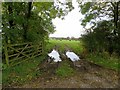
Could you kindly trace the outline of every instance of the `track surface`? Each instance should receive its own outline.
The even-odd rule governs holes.
[[[40,70],[42,66],[44,71],[44,73],[42,75],[35,79],[34,79],[30,82],[22,86],[18,86],[24,88],[117,88],[119,84],[118,83],[118,73],[119,72],[115,71],[101,67],[102,66],[99,66],[87,61],[88,60],[81,60],[78,62],[75,63],[79,66],[80,64],[80,67],[76,67],[72,66],[72,65],[70,61],[67,62],[71,64],[71,68],[72,67],[76,70],[76,73],[73,75],[69,77],[63,78],[61,78],[55,75],[55,69],[60,66],[60,63],[59,66],[56,64],[47,64],[43,63],[43,66],[41,64],[39,68]],[[46,67],[48,68],[45,68]]]

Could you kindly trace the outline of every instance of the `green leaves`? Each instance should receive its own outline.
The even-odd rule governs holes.
[[[28,10],[28,3],[26,2],[7,2],[3,3],[3,13],[2,11],[3,17],[2,16],[3,22],[2,21],[3,26],[3,31],[10,41],[12,41],[11,43],[21,42],[22,39],[19,38],[23,38],[24,39],[23,35],[26,30],[27,34],[26,35],[28,38],[29,41],[31,38],[32,42],[34,38],[35,41],[39,39],[44,38],[45,35],[48,35],[45,30],[46,30],[47,28],[49,33],[54,31],[54,30],[53,26],[54,27],[51,23],[53,17],[55,18],[57,12],[55,11],[54,13],[54,10],[53,3],[34,3],[33,5],[34,9],[32,9],[30,18],[27,18]],[[11,8],[11,13],[8,9],[9,5]],[[12,22],[12,26],[10,26],[10,22]],[[40,11],[41,15],[39,17],[39,13]],[[49,15],[50,13],[51,11],[51,16]],[[49,10],[53,9],[52,10],[52,11]],[[26,28],[27,27],[29,28]]]
[[[86,23],[90,23],[94,21],[94,23],[97,23],[97,21],[100,21],[100,18],[104,19],[102,18],[106,16],[106,20],[110,18],[111,19],[112,10],[111,7],[112,7],[110,3],[108,2],[85,2],[80,4],[81,12],[81,13],[85,15],[84,19],[82,20],[82,24],[80,24],[84,26],[84,27],[88,24]]]
[[[87,35],[83,36],[83,40],[85,44],[86,48],[87,49],[91,52],[98,52],[96,51],[101,52],[105,51],[104,50],[108,51],[108,48],[112,46],[112,44],[110,42],[112,41],[107,38],[112,36],[111,35],[112,30],[110,26],[114,26],[112,25],[114,24],[109,21],[101,21],[96,25],[97,26],[93,28],[91,33],[90,31]]]
[[[51,9],[50,12],[50,16],[51,18],[55,18],[57,13],[58,13],[58,11],[53,9]]]
[[[91,2],[88,2],[83,5],[81,5],[81,12],[82,14],[86,14],[90,9],[91,5]]]
[[[5,34],[5,35],[9,40],[10,41],[14,41],[10,43],[12,43],[28,41],[30,40],[31,41],[37,40],[38,41],[42,39],[44,40],[45,37],[48,37],[49,34],[54,32],[54,26],[52,22],[52,18],[53,19],[57,17],[63,18],[63,16],[67,15],[67,13],[73,9],[72,4],[71,2],[67,2],[63,4],[62,5],[59,1],[58,4],[62,6],[62,7],[65,6],[65,8],[58,7],[53,3],[55,2],[32,2],[34,3],[26,2],[5,2],[2,4],[3,8],[2,13],[3,17],[2,18],[3,22],[2,23],[3,27],[3,31]],[[32,7],[31,5],[32,3]]]
[[[82,19],[82,21],[81,25],[83,25],[85,29],[88,23],[91,24],[91,23],[95,26],[93,26],[88,30],[86,30],[88,35],[86,35],[82,38],[84,38],[84,42],[86,43],[86,48],[88,48],[90,50],[94,51],[99,50],[97,51],[102,51],[102,49],[104,49],[108,51],[110,53],[112,53],[114,51],[118,53],[120,53],[118,50],[119,49],[119,45],[118,40],[120,40],[119,33],[120,29],[117,28],[119,28],[118,23],[119,25],[119,21],[118,16],[120,16],[120,13],[118,13],[120,10],[118,7],[119,2],[90,2],[92,3],[88,2],[85,2],[80,4],[81,9],[81,13],[85,15],[84,19]]]
[[[89,14],[85,16],[85,19],[83,19],[81,25],[86,26],[87,23],[91,21],[91,19],[93,19],[95,15],[93,14]]]

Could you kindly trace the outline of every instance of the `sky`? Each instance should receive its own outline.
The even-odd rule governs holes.
[[[66,15],[64,20],[62,20],[59,18],[58,17],[52,20],[52,21],[56,28],[55,27],[56,32],[54,34],[50,34],[50,37],[73,37],[77,38],[81,36],[81,34],[84,34],[85,33],[83,27],[79,24],[81,24],[80,19],[84,17],[79,11],[80,9],[78,7],[78,2],[77,4],[76,0],[72,0],[72,5],[73,3],[74,8],[70,13],[69,11],[68,15]]]

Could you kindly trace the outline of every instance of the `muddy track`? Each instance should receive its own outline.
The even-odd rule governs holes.
[[[71,61],[68,61],[68,62],[71,66],[73,68],[76,70],[76,73],[73,75],[69,77],[63,78],[61,78],[55,75],[55,70],[60,66],[60,62],[59,64],[55,63],[52,63],[50,64],[46,62],[42,62],[44,63],[39,65],[39,70],[43,70],[45,72],[42,75],[35,79],[34,79],[30,82],[29,83],[22,86],[18,86],[18,87],[27,88],[117,88],[119,84],[118,83],[118,72],[116,71],[107,69],[100,66],[87,61],[83,59],[78,62],[76,62],[76,66],[75,67]]]

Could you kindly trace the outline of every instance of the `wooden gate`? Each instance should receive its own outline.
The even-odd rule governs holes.
[[[41,42],[38,44],[37,45],[32,43],[33,42],[29,42],[29,43],[13,44],[6,44],[4,47],[5,61],[8,66],[12,66],[20,63],[31,58],[36,57],[40,55],[42,55],[43,50],[42,46],[42,42]]]

